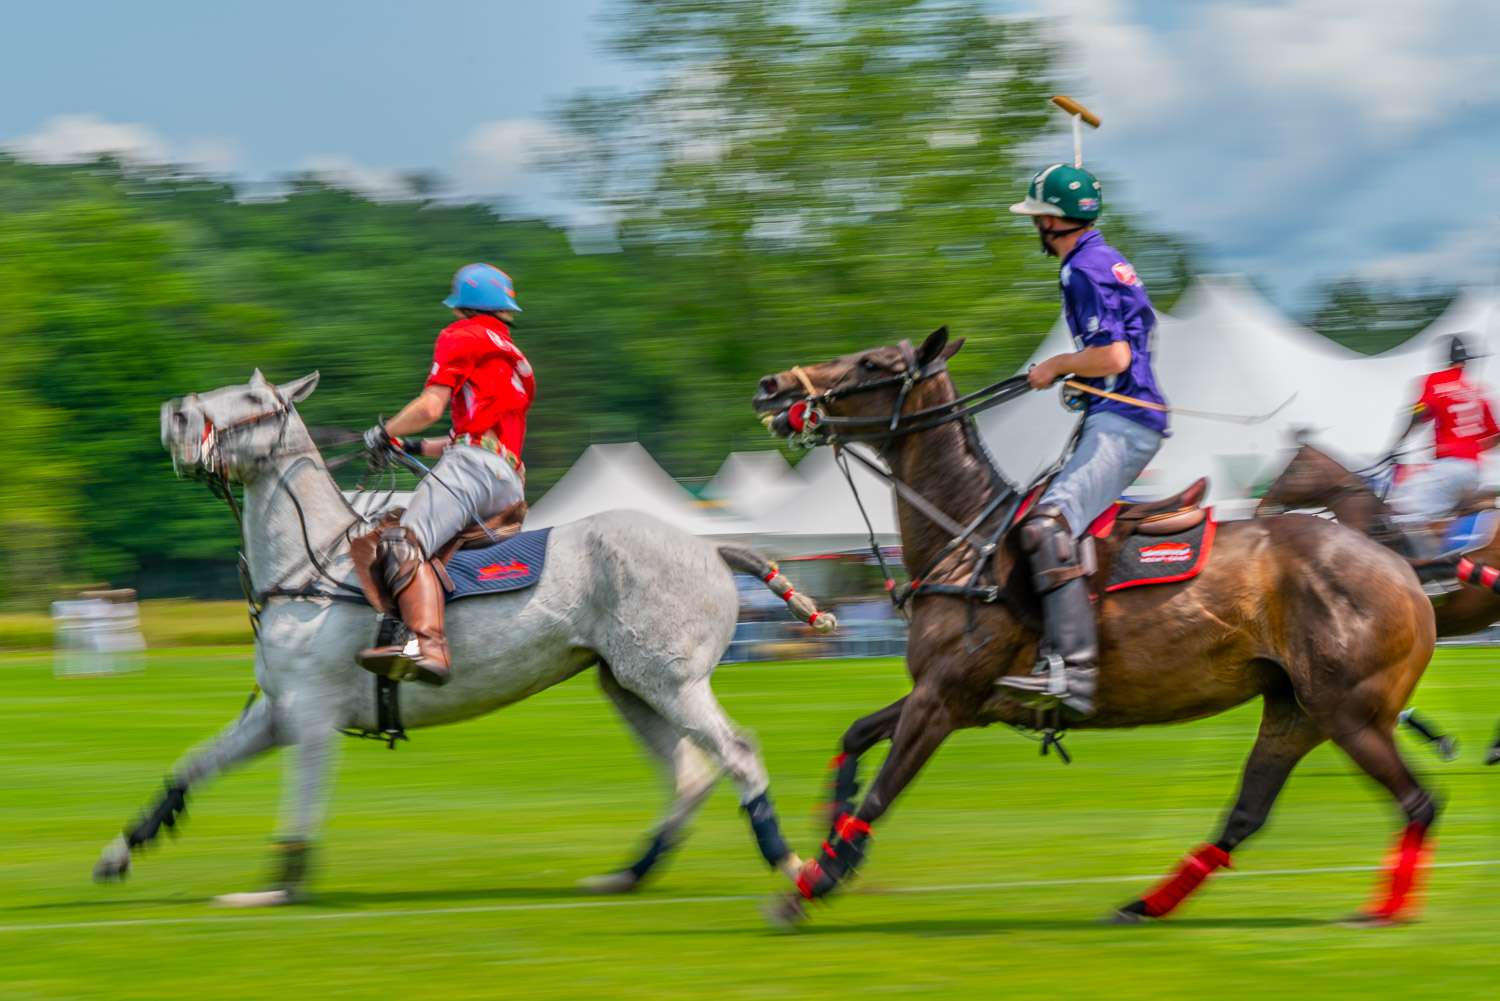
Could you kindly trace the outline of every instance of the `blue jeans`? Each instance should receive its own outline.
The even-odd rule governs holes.
[[[1112,412],[1099,412],[1086,416],[1077,448],[1040,499],[1041,504],[1054,504],[1063,511],[1073,538],[1081,537],[1095,518],[1102,514],[1140,474],[1159,450],[1164,436]]]

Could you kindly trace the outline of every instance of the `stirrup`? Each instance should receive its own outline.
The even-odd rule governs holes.
[[[371,673],[398,681],[414,681],[435,686],[443,686],[448,680],[448,670],[438,670],[421,662],[420,646],[417,637],[411,635],[403,647],[388,646],[364,651],[357,658],[360,666]]]
[[[1023,706],[1038,711],[1061,710],[1078,719],[1094,716],[1096,709],[1093,692],[1075,691],[1069,684],[1068,672],[1092,671],[1097,679],[1097,668],[1069,667],[1057,653],[1049,653],[1039,662],[1030,676],[1002,675],[996,682],[997,687],[1007,688],[1022,695],[1018,700]]]

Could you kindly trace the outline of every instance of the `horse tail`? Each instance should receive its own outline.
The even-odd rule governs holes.
[[[812,598],[795,590],[788,579],[779,573],[777,566],[749,548],[730,544],[717,546],[717,550],[724,563],[732,570],[752,575],[762,580],[772,592],[783,599],[796,618],[811,626],[819,634],[830,634],[836,629],[837,621],[832,613],[820,611]]]
[[[1500,569],[1464,556],[1459,559],[1456,570],[1458,578],[1463,582],[1487,588],[1500,595]]]

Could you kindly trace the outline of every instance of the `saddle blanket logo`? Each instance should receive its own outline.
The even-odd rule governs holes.
[[[544,574],[550,528],[522,532],[495,545],[456,552],[446,566],[454,588],[448,597],[449,601],[480,595],[520,590],[534,586]]]
[[[530,574],[530,565],[513,560],[506,564],[494,563],[478,569],[476,577],[477,581],[486,581],[506,579]]]
[[[1165,542],[1144,547],[1139,550],[1139,561],[1144,564],[1156,564],[1184,562],[1193,559],[1195,555],[1193,544],[1185,542]]]

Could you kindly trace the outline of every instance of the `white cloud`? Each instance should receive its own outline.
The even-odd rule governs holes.
[[[144,123],[114,123],[94,113],[56,115],[48,118],[37,132],[3,143],[3,148],[24,161],[53,164],[87,162],[107,154],[136,164],[159,164],[176,163],[199,167],[211,173],[232,170],[239,161],[238,151],[232,143],[223,139],[198,138],[179,145],[172,144]]]
[[[393,201],[418,200],[421,196],[411,173],[392,168],[369,167],[344,154],[318,154],[302,158],[299,165],[303,171],[329,184],[358,194],[375,201]]]
[[[1488,230],[1500,205],[1500,137],[1490,138],[1500,107],[1500,62],[1490,53],[1500,28],[1500,6],[1480,0],[1295,0],[1155,5],[1136,0],[1027,0],[1038,14],[1062,14],[1055,26],[1077,60],[1066,69],[1081,87],[1076,95],[1103,117],[1104,128],[1085,137],[1085,163],[1129,183],[1132,210],[1148,212],[1158,224],[1194,237],[1223,252],[1219,263],[1272,277],[1283,293],[1320,276],[1359,270],[1379,260],[1403,270],[1429,265],[1437,281],[1453,278],[1463,255],[1412,250],[1413,233],[1430,235],[1433,245],[1468,245],[1471,230]],[[1062,156],[1069,144],[1061,127],[1042,154]],[[1464,135],[1483,131],[1483,141],[1465,142]],[[1452,151],[1478,155],[1455,161]]]
[[[533,119],[514,119],[478,123],[458,143],[454,175],[461,194],[477,196],[505,195],[534,191],[546,156],[566,151],[576,141],[544,122]]]

